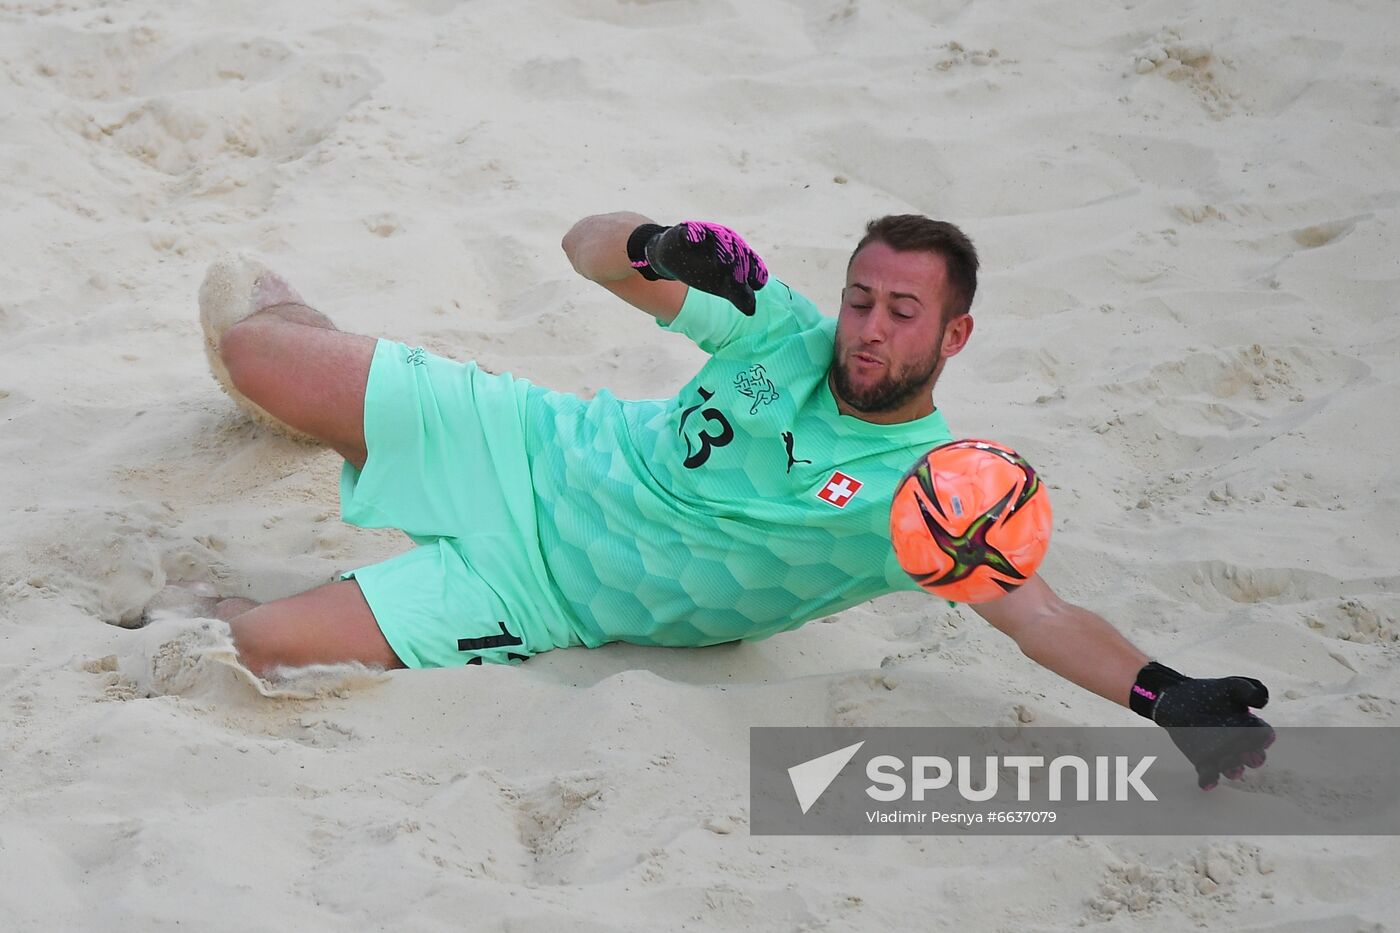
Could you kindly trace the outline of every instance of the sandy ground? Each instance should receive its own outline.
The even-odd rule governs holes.
[[[911,210],[959,222],[979,244],[984,270],[972,345],[950,365],[936,395],[957,433],[1013,443],[1051,480],[1058,526],[1044,574],[1063,595],[1104,613],[1147,650],[1191,674],[1253,673],[1271,685],[1277,724],[1394,725],[1400,697],[1397,453],[1400,113],[1393,5],[1381,0],[976,3],[935,0],[517,0],[181,4],[11,0],[0,4],[0,879],[0,915],[7,930],[301,929],[1236,930],[1342,933],[1396,929],[1395,838],[773,838],[748,835],[749,725],[1134,724],[1139,719],[1036,668],[976,616],[917,597],[890,598],[766,642],[686,652],[615,647],[547,654],[521,667],[396,674],[314,671],[267,697],[234,669],[217,624],[175,617],[128,631],[167,583],[199,580],[258,600],[290,594],[406,547],[400,536],[338,523],[334,456],[267,435],[242,420],[206,373],[193,301],[205,265],[227,249],[256,250],[346,329],[400,338],[569,391],[664,396],[701,362],[699,351],[572,274],[557,241],[578,216],[614,208],[731,223],[792,284],[835,310],[845,259],[867,218]]]

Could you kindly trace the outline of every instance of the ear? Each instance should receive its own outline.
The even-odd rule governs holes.
[[[962,314],[953,319],[945,326],[941,348],[943,357],[952,357],[963,350],[974,329],[974,322],[971,314]]]

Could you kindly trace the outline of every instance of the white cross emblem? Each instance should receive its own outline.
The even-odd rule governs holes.
[[[838,508],[844,508],[849,501],[853,498],[862,486],[861,482],[836,470],[817,494],[818,498]]]

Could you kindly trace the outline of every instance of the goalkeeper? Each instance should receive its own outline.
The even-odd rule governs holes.
[[[917,456],[952,437],[932,394],[943,367],[970,337],[978,261],[971,243],[956,226],[911,214],[873,220],[851,256],[838,317],[832,318],[769,273],[755,252],[729,228],[695,221],[665,228],[633,213],[585,217],[564,236],[563,247],[575,270],[699,345],[711,358],[673,399],[622,401],[605,390],[587,401],[397,343],[342,332],[278,276],[249,259],[215,262],[200,289],[200,310],[211,367],[220,383],[250,415],[284,433],[329,445],[345,459],[340,486],[343,519],[355,525],[402,529],[416,545],[405,553],[304,593],[259,605],[241,598],[220,600],[213,613],[229,622],[240,658],[252,671],[350,661],[386,668],[515,662],[553,648],[622,641],[649,645],[696,646],[769,636],[898,589],[916,588],[895,562],[888,534],[888,506],[896,484]],[[1151,661],[1101,617],[1058,598],[1038,574],[1012,593],[972,608],[1047,669],[1163,725],[1196,765],[1201,787],[1261,764],[1273,731],[1249,711],[1268,702],[1265,686],[1252,678],[1191,679]],[[1190,726],[1238,726],[1227,737]]]

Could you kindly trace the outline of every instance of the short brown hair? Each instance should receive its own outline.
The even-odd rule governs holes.
[[[915,214],[885,215],[868,223],[865,234],[851,255],[851,263],[861,250],[872,243],[882,243],[899,252],[928,252],[944,257],[952,295],[944,311],[947,319],[968,313],[976,292],[979,263],[975,248],[971,241],[956,225]]]

